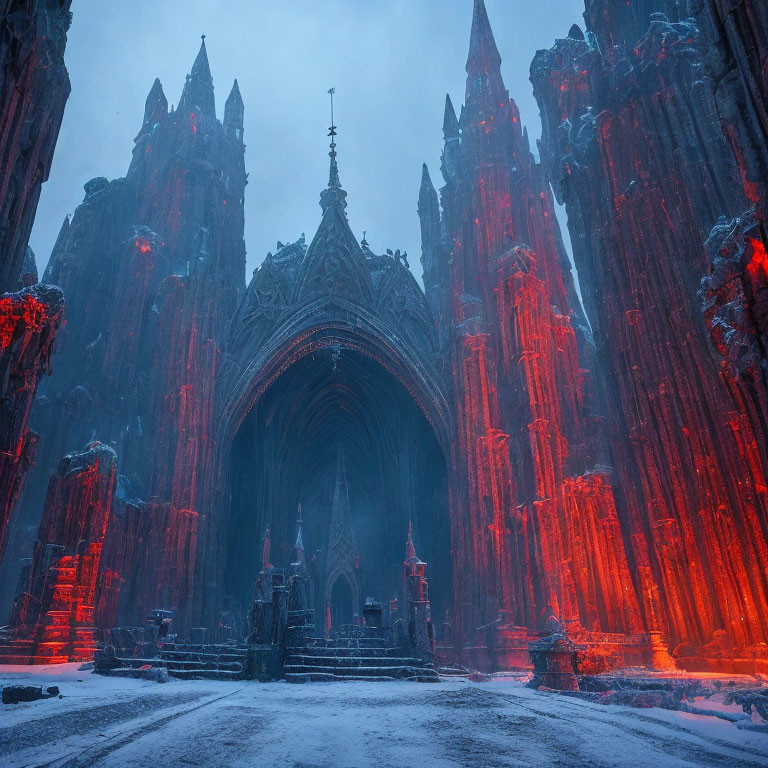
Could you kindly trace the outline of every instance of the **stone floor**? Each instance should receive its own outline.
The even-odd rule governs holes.
[[[9,768],[40,766],[91,766],[171,768],[194,766],[266,768],[273,766],[351,768],[373,766],[405,768],[452,766],[542,766],[604,768],[624,766],[735,768],[768,765],[768,735],[741,730],[721,719],[660,710],[642,710],[594,704],[546,692],[531,691],[510,680],[479,683],[456,680],[439,684],[397,683],[320,683],[303,685],[194,681],[173,681],[163,684],[135,680],[103,678],[68,665],[52,668],[0,667],[0,683],[59,684],[63,698],[0,707],[0,767]]]

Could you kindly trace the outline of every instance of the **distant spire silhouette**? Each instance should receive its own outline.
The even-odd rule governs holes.
[[[459,137],[459,122],[451,99],[449,94],[446,94],[445,111],[444,116],[443,131],[445,141]]]
[[[143,126],[151,126],[167,117],[168,109],[168,102],[163,90],[160,80],[156,78],[146,100]]]
[[[299,564],[303,564],[305,551],[303,541],[303,533],[302,529],[303,523],[302,510],[302,506],[299,502],[297,513],[297,537],[294,545],[295,557],[294,563]]]
[[[466,67],[467,74],[466,105],[492,105],[497,106],[508,99],[501,73],[501,59],[490,24],[484,0],[475,0],[469,55]]]
[[[205,35],[201,35],[202,40],[200,49],[193,65],[191,73],[188,77],[177,109],[190,112],[198,110],[207,117],[215,119],[216,115],[213,81],[210,69],[205,41]]]
[[[242,140],[244,131],[244,105],[237,79],[235,79],[232,89],[225,105],[224,120],[224,128],[226,133]]]

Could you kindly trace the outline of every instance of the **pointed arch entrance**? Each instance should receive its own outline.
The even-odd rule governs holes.
[[[343,573],[338,573],[332,581],[326,584],[325,605],[329,608],[331,627],[337,627],[351,624],[356,615],[360,615],[360,604],[359,591],[356,595],[349,577]]]
[[[287,565],[295,532],[295,512],[300,502],[303,508],[303,535],[317,621],[324,624],[328,605],[336,621],[359,614],[366,596],[386,601],[397,595],[409,522],[413,520],[423,557],[430,565],[435,609],[442,616],[451,594],[450,536],[446,457],[434,429],[405,386],[375,359],[336,339],[332,346],[313,348],[289,365],[257,398],[235,433],[229,452],[227,478],[229,513],[226,534],[225,594],[242,609],[247,603],[260,565],[259,541],[268,525],[271,531],[273,565]]]
[[[294,535],[295,510],[300,502],[304,509],[303,536],[317,620],[322,622],[329,604],[346,616],[341,603],[350,599],[353,611],[368,596],[387,601],[397,594],[409,521],[413,522],[420,552],[430,565],[435,606],[442,616],[452,590],[447,466],[452,428],[444,381],[446,373],[436,336],[435,323],[424,295],[400,253],[375,254],[364,239],[358,244],[346,219],[346,194],[340,186],[335,149],[332,145],[329,186],[321,195],[322,221],[309,247],[303,238],[279,248],[256,270],[233,322],[225,358],[227,387],[220,401],[217,438],[220,466],[220,514],[208,543],[224,552],[222,571],[213,577],[231,604],[246,608],[260,564],[258,543],[267,525],[271,528],[273,565],[285,565]]]

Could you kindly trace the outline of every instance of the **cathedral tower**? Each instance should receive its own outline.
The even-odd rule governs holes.
[[[471,642],[472,629],[499,621],[502,627],[536,630],[547,607],[556,606],[564,619],[591,632],[633,633],[642,629],[640,617],[624,553],[614,502],[610,472],[597,466],[605,458],[599,418],[593,411],[591,374],[588,368],[592,345],[554,213],[553,197],[541,166],[534,159],[515,102],[509,98],[501,73],[501,61],[483,0],[476,0],[468,59],[465,103],[459,120],[448,98],[444,121],[442,219],[427,173],[423,177],[420,199],[426,291],[441,325],[441,337],[453,361],[453,389],[458,431],[454,443],[452,509],[459,643]],[[504,638],[494,640],[503,654]]]
[[[104,549],[107,565],[113,557],[111,583],[127,582],[132,596],[128,614],[121,612],[114,589],[104,589],[104,603],[98,607],[112,624],[122,621],[143,622],[143,611],[161,605],[182,611],[189,603],[200,515],[210,500],[211,481],[203,468],[212,466],[212,424],[216,377],[224,337],[244,287],[245,252],[243,203],[246,180],[242,134],[243,107],[236,86],[229,98],[225,126],[216,119],[213,83],[204,40],[176,108],[170,110],[159,80],[150,89],[127,176],[113,181],[98,177],[85,185],[85,200],[62,229],[44,278],[61,286],[67,298],[67,327],[61,336],[57,369],[31,419],[43,437],[35,479],[20,505],[18,532],[33,526],[42,509],[45,480],[63,454],[97,437],[117,451],[120,480],[114,521],[110,525]],[[150,544],[134,554],[130,541],[143,538],[142,525]],[[18,539],[13,551],[24,551],[29,547]],[[3,584],[16,580],[7,573]]]

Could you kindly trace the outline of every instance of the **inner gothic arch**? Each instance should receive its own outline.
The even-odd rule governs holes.
[[[449,596],[451,576],[446,460],[433,430],[404,387],[375,361],[353,350],[338,348],[320,349],[301,358],[278,377],[254,405],[232,442],[229,478],[231,504],[226,539],[225,594],[239,606],[247,606],[261,563],[261,538],[269,525],[273,565],[286,566],[291,562],[298,504],[302,504],[304,549],[312,578],[316,616],[325,618],[326,607],[340,608],[334,598],[344,588],[352,606],[345,617],[359,612],[366,596],[386,601],[397,596],[408,524],[411,520],[434,583],[433,604],[437,616],[443,615]]]

